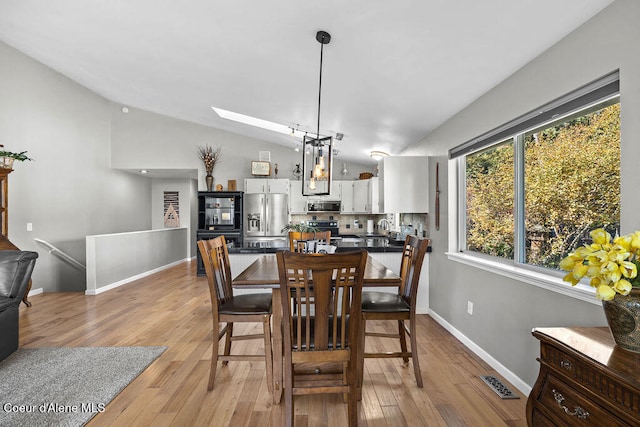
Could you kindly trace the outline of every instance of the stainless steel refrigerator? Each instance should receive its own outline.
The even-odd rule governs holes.
[[[281,231],[288,223],[288,195],[285,193],[254,193],[244,194],[244,213],[245,217],[244,232],[244,236],[248,238],[273,237],[285,237],[287,233]]]

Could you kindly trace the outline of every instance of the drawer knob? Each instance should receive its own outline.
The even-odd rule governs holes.
[[[589,416],[589,412],[582,408],[578,406],[572,411],[568,408],[562,404],[565,399],[563,395],[559,393],[554,389],[552,391],[555,401],[557,402],[559,407],[567,414],[571,416],[575,416],[581,419],[585,419]]]
[[[572,366],[572,363],[568,360],[565,359],[560,362],[560,367],[565,369],[566,370],[571,370]]]

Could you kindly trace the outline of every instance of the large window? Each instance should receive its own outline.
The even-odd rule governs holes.
[[[514,258],[514,144],[508,140],[466,157],[466,249],[504,258]]]
[[[620,110],[617,73],[555,101],[550,107],[545,107],[452,150],[452,157],[458,157],[462,172],[459,186],[460,196],[460,250],[499,258],[521,264],[556,269],[560,260],[577,247],[585,243],[591,229],[603,227],[615,235],[620,223]]]

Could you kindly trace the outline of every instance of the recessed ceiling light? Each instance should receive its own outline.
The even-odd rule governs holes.
[[[385,157],[389,156],[389,154],[385,152],[379,151],[375,151],[375,150],[370,152],[370,155],[373,159],[378,160],[383,159],[381,158]]]
[[[125,106],[124,105],[121,109],[122,112],[126,114],[127,113],[129,112],[129,109]]]
[[[140,170],[139,172],[142,174],[146,174],[149,172],[146,170]]]

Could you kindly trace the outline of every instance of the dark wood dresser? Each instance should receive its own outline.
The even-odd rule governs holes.
[[[540,370],[539,375],[527,401],[527,423],[531,426],[640,426],[640,353],[629,352],[616,346],[608,328],[535,328],[532,333],[540,342]]]

